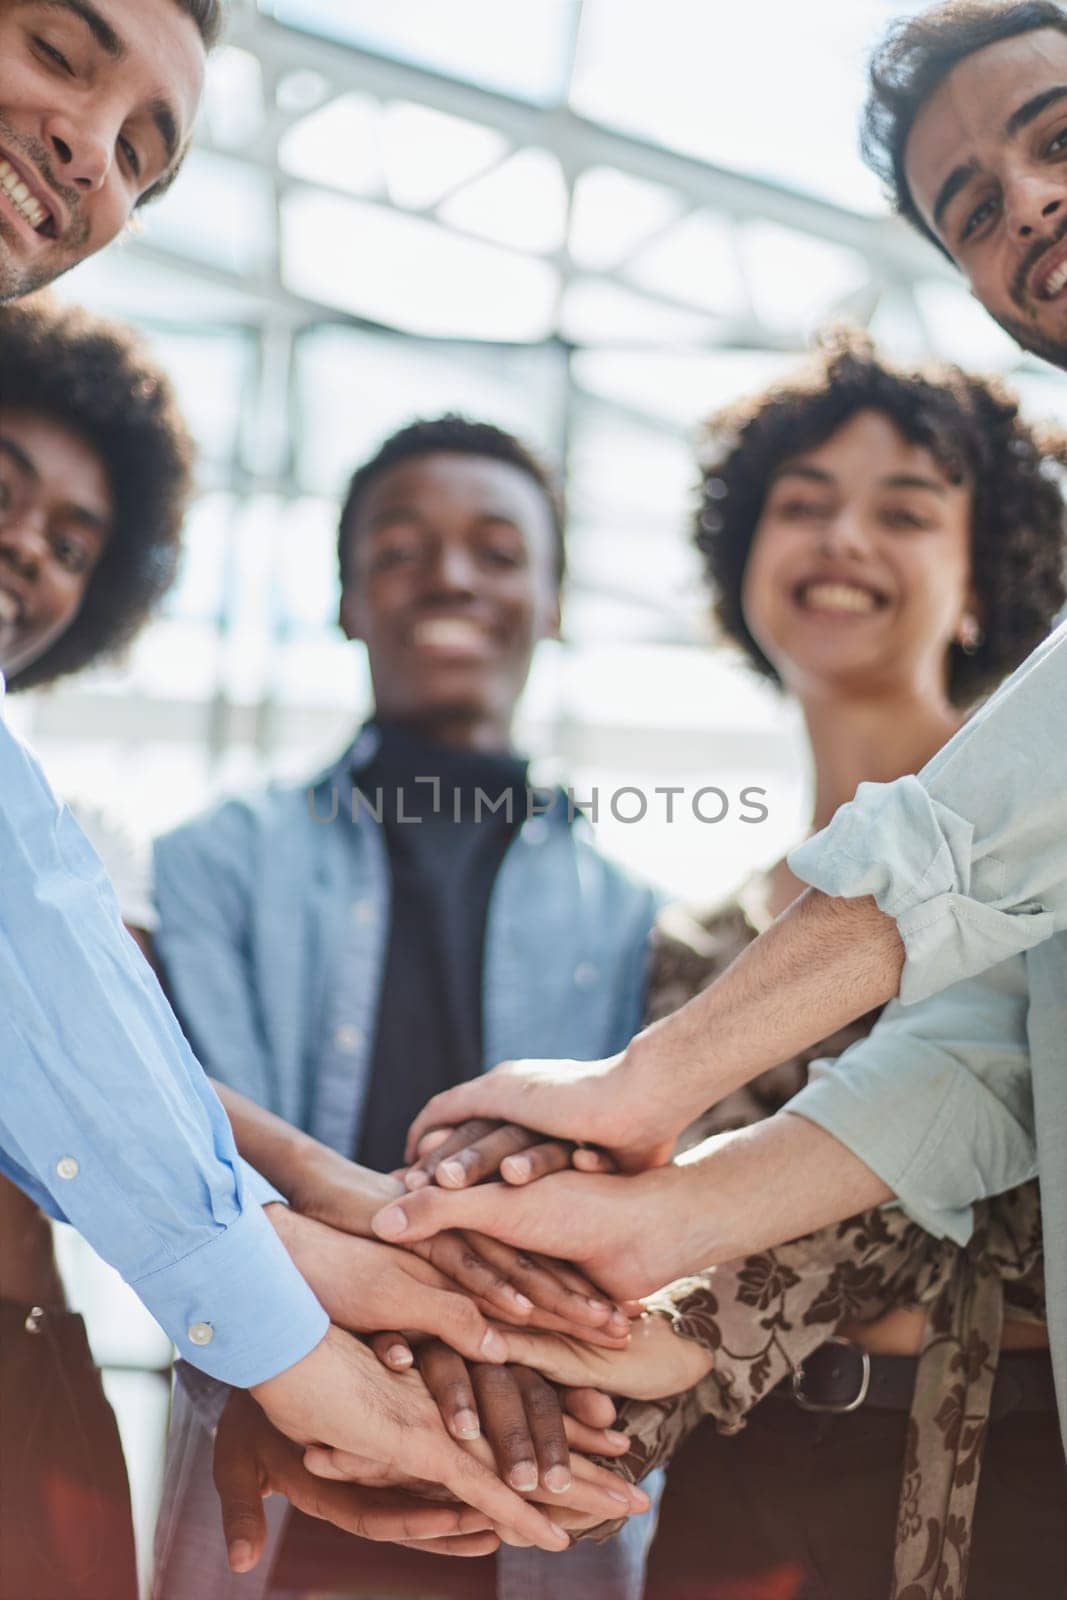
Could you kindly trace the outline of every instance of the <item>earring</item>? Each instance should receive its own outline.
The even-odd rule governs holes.
[[[965,613],[960,621],[957,633],[957,640],[964,653],[970,656],[975,655],[984,641],[984,633],[976,617],[971,613]]]

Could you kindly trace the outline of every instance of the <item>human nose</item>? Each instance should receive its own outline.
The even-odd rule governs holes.
[[[45,131],[47,145],[54,155],[60,175],[63,181],[86,193],[97,192],[106,182],[112,163],[113,140],[98,113],[88,113],[77,118],[57,111],[50,117]]]
[[[822,553],[829,556],[845,554],[864,556],[869,552],[870,539],[865,519],[857,512],[849,508],[844,508],[828,518],[819,527],[819,546]]]
[[[470,552],[463,546],[443,542],[437,549],[431,573],[431,582],[436,592],[450,596],[474,594],[476,586],[475,566]]]
[[[1024,175],[1016,179],[1006,190],[1005,201],[1009,229],[1012,236],[1022,240],[1029,240],[1046,229],[1053,218],[1062,211],[1067,193],[1063,185],[1044,175]]]
[[[23,509],[8,519],[0,512],[0,557],[23,578],[30,580],[37,576],[45,557],[47,548],[43,520],[31,511]]]

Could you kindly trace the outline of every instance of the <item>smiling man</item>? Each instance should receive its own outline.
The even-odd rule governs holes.
[[[1067,13],[1051,0],[1007,4],[973,0],[951,0],[948,4],[898,23],[874,56],[863,136],[865,157],[886,183],[896,208],[962,270],[975,296],[1019,345],[1062,368],[1067,367]]]
[[[157,847],[158,947],[179,1017],[212,1075],[368,1167],[387,1172],[401,1163],[408,1124],[429,1097],[514,1053],[599,1053],[620,1048],[638,1025],[654,897],[602,858],[562,792],[541,793],[530,817],[526,760],[512,745],[513,722],[537,642],[557,633],[564,550],[561,508],[546,470],[518,440],[491,425],[450,416],[413,424],[392,437],[354,474],[340,519],[341,623],[346,636],[366,644],[375,710],[347,750],[313,783],[233,801],[165,838]],[[640,1593],[651,1518],[639,1519],[608,1545],[540,1559],[536,1551],[502,1550],[495,1575],[483,1562],[451,1577],[426,1557],[369,1547],[304,1518],[294,1518],[283,1536],[274,1579],[283,1589],[326,1589],[326,1573],[342,1592],[480,1595],[495,1588],[503,1600],[634,1600]],[[181,1395],[172,1428],[169,1527],[160,1590],[169,1600],[219,1600],[231,1591],[211,1484],[209,1435]],[[267,1590],[271,1561],[264,1560],[259,1577],[241,1579],[250,1600]],[[275,1548],[282,1532],[278,1506],[272,1515]]]
[[[0,0],[0,301],[21,297],[47,284],[108,244],[123,230],[136,208],[163,191],[175,175],[190,136],[202,93],[207,52],[217,39],[223,15],[219,0]]]

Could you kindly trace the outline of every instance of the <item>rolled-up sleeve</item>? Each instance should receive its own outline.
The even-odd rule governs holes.
[[[887,784],[861,784],[853,801],[840,809],[828,827],[792,852],[789,865],[801,880],[828,894],[848,898],[870,895],[896,921],[906,953],[900,988],[901,1002],[913,1003],[1046,940],[1067,927],[1067,627],[1061,626],[918,775]]]
[[[185,1040],[148,966],[123,928],[117,902],[99,861],[68,811],[57,802],[37,764],[0,718],[0,1054],[4,1076],[0,1136],[8,1170],[29,1177],[26,1187],[47,1197],[51,1212],[71,1222],[133,1287],[187,1359],[217,1377],[242,1387],[273,1376],[305,1356],[321,1340],[328,1322],[248,1187],[224,1112]],[[250,1175],[256,1196],[270,1199],[274,1192]]]
[[[1028,986],[1025,959],[1016,956],[977,979],[966,980],[915,1006],[889,1005],[871,1034],[835,1059],[814,1062],[809,1082],[785,1108],[816,1123],[849,1147],[891,1188],[908,1214],[928,1232],[964,1244],[972,1231],[972,1204],[1035,1177],[1037,1160],[1027,1024]]]

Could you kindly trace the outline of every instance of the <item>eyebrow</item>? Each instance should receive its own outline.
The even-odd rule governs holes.
[[[111,25],[89,0],[40,0],[45,9],[68,13],[80,19],[89,30],[95,42],[112,60],[118,61],[125,58],[127,51],[124,43]]]
[[[888,488],[925,490],[941,495],[946,495],[948,489],[948,485],[936,479],[929,478],[919,474],[911,474],[903,473],[890,476],[880,481],[882,486]]]
[[[1049,106],[1067,97],[1067,85],[1056,85],[1036,95],[1015,110],[1009,117],[1004,126],[1004,137],[1010,139],[1030,124]]]
[[[42,482],[41,473],[31,456],[13,439],[0,433],[0,454],[9,458],[20,472],[36,486]],[[66,508],[68,516],[88,531],[106,537],[111,529],[111,522],[109,518],[84,506],[72,503]]]
[[[0,451],[11,459],[24,476],[36,483],[40,483],[40,474],[32,458],[12,439],[4,435],[0,435]]]
[[[950,173],[941,187],[933,208],[933,220],[936,227],[941,227],[945,211],[958,194],[978,171],[978,164],[974,159],[958,166]]]
[[[878,480],[878,487],[892,489],[920,489],[944,495],[948,486],[936,479],[913,473],[898,473]],[[826,486],[834,486],[837,480],[833,474],[824,469],[800,462],[786,465],[774,476],[773,483],[785,478],[794,476]]]
[[[168,169],[178,155],[180,144],[176,118],[170,105],[164,99],[156,99],[149,107],[150,115],[162,141],[166,156],[166,165]]]

